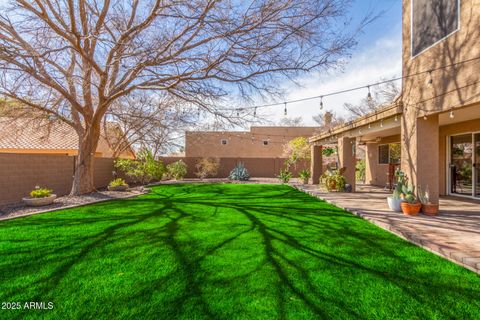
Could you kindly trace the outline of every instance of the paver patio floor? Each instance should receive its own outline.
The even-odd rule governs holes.
[[[480,273],[480,201],[447,197],[441,197],[440,202],[440,213],[437,217],[426,216],[420,213],[417,217],[406,216],[401,213],[393,212],[388,208],[386,199],[391,193],[379,187],[364,185],[357,185],[357,193],[347,193],[327,192],[314,185],[298,185],[297,188],[334,204],[360,216],[383,228],[471,270]]]

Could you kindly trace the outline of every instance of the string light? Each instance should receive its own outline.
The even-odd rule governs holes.
[[[324,109],[323,108],[323,96],[320,96],[320,110]]]
[[[454,118],[454,114],[453,109],[452,107],[449,115],[449,118],[453,119]]]
[[[424,114],[423,119],[426,120],[427,120],[427,116],[428,115]]]
[[[371,128],[371,124],[369,122],[368,126],[369,130]]]
[[[396,114],[394,120],[396,123],[398,120],[398,116]]]
[[[284,105],[284,116],[288,115],[287,114],[287,102],[285,102]]]
[[[380,127],[383,128],[383,118],[380,123]]]
[[[370,86],[368,85],[367,87],[368,91],[367,98],[368,102],[372,102],[372,96],[370,90]]]
[[[239,109],[236,109],[236,112],[238,118],[239,116]]]
[[[255,106],[253,116],[256,117],[257,115],[257,109]]]

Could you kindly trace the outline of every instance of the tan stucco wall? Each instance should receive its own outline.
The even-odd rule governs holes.
[[[403,105],[408,108],[413,105],[426,110],[430,113],[448,110],[453,107],[458,107],[480,101],[480,97],[476,96],[480,91],[478,83],[480,79],[480,58],[469,62],[458,63],[480,57],[480,1],[476,0],[461,1],[460,12],[460,26],[459,30],[415,57],[411,58],[411,13],[410,8],[411,0],[403,0],[403,76],[411,75],[426,71],[433,70],[431,76],[434,83],[430,86],[426,85],[430,77],[428,73],[424,73],[403,79]],[[457,64],[453,67],[450,67],[434,70],[438,68],[447,66]],[[423,116],[423,111],[416,110],[419,116]]]
[[[383,137],[376,142],[367,143],[366,148],[366,153],[365,158],[366,164],[365,183],[380,186],[386,186],[387,182],[388,174],[388,164],[379,164],[378,153],[378,149],[379,145],[393,143],[400,143],[400,135],[393,135],[391,136]]]
[[[480,57],[480,48],[478,44],[480,37],[480,0],[461,1],[460,12],[460,29],[425,51],[415,57],[411,57],[411,0],[404,0],[403,5],[403,75],[402,92],[403,113],[401,130],[402,148],[402,169],[409,177],[414,185],[429,186],[433,202],[445,188],[445,166],[441,162],[442,152],[438,113],[474,104],[480,101],[480,59],[471,60]],[[431,70],[432,85],[428,87],[429,73],[423,72]],[[423,115],[427,115],[427,120],[422,120]],[[446,66],[452,66],[447,68],[437,69]]]
[[[252,127],[250,131],[226,132],[204,132],[196,131],[186,132],[185,141],[185,157],[216,157],[220,158],[227,157],[260,158],[268,158],[283,157],[284,146],[287,142],[296,137],[303,136],[308,138],[313,135],[318,128],[316,127]],[[228,144],[224,145],[221,144],[221,139],[226,139]],[[269,140],[268,146],[263,144],[263,140]]]

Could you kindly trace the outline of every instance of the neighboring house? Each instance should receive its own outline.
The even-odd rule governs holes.
[[[297,137],[310,137],[320,128],[316,127],[310,127],[254,126],[248,131],[194,131],[186,132],[185,139],[185,157],[205,157],[228,158],[280,158],[284,157],[284,145],[289,141]]]
[[[5,118],[0,118],[0,153],[46,154],[68,155],[73,156],[78,154],[78,136],[73,128],[63,122],[59,121],[46,125],[41,125],[36,121],[25,118],[15,119]],[[131,147],[124,147],[125,151],[117,152],[112,148],[112,140],[117,144],[123,139],[117,126],[108,125],[101,135],[95,155],[97,157],[109,158],[114,157],[128,158],[132,159],[136,157]]]
[[[432,201],[437,202],[439,195],[454,195],[480,199],[480,7],[478,1],[459,1],[403,0],[403,71],[402,96],[392,104],[372,114],[361,117],[345,125],[332,128],[331,132],[317,135],[309,139],[314,145],[312,164],[321,162],[321,147],[327,143],[337,143],[339,150],[340,165],[349,168],[355,165],[355,148],[350,147],[358,143],[366,145],[366,183],[385,186],[390,171],[398,165],[407,174],[414,187],[429,188]],[[346,176],[349,183],[355,184],[354,170],[347,170]],[[312,165],[316,170],[314,177],[319,177],[318,166]]]

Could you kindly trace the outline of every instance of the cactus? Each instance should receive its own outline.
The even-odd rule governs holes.
[[[230,173],[229,178],[230,180],[245,181],[249,180],[250,176],[248,172],[243,163],[239,162],[237,165]]]

